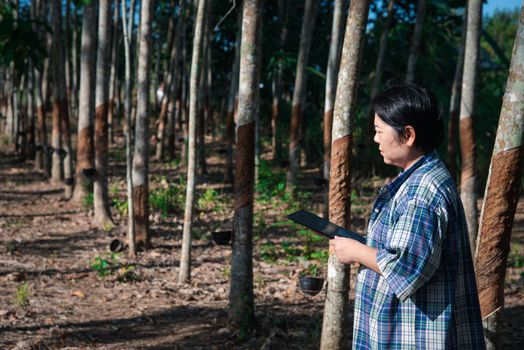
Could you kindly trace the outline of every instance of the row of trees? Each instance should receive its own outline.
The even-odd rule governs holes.
[[[252,325],[254,318],[252,248],[254,182],[260,159],[264,135],[270,135],[271,152],[276,162],[287,161],[287,188],[292,192],[297,184],[301,161],[311,162],[320,148],[323,176],[329,184],[325,207],[331,221],[348,227],[350,215],[351,178],[359,171],[381,171],[372,161],[368,103],[388,78],[407,81],[430,81],[444,101],[449,101],[447,160],[453,173],[459,158],[461,194],[466,209],[472,247],[477,247],[476,256],[483,313],[492,329],[497,327],[512,222],[519,193],[522,125],[522,43],[517,35],[479,228],[476,201],[478,182],[473,121],[479,124],[477,75],[482,62],[493,65],[486,75],[494,80],[509,61],[495,39],[481,30],[482,2],[477,0],[450,3],[392,0],[380,2],[346,0],[293,2],[248,0],[230,7],[210,1],[112,1],[106,0],[75,2],[56,0],[49,2],[36,0],[24,5],[14,2],[2,5],[1,14],[5,34],[0,37],[2,91],[1,95],[2,131],[21,156],[35,160],[35,167],[49,176],[53,183],[64,183],[66,197],[80,202],[93,191],[95,224],[103,227],[112,224],[108,186],[108,151],[119,130],[124,130],[126,142],[130,254],[134,255],[138,246],[149,246],[148,179],[151,140],[156,160],[175,159],[176,132],[182,132],[185,141],[179,157],[187,164],[187,187],[179,284],[191,279],[191,237],[197,169],[201,174],[207,173],[204,135],[221,131],[226,144],[224,182],[235,182],[234,233],[230,297],[230,319],[235,326]],[[349,272],[331,255],[328,265],[328,285],[321,347],[327,349],[343,347]],[[499,60],[481,59],[481,34],[492,49]],[[452,48],[458,54],[442,62],[439,54]],[[431,38],[443,40],[443,48],[423,44]],[[454,140],[459,129],[461,153],[458,157]],[[435,71],[419,69],[430,61]],[[363,165],[358,171],[350,166],[356,161]],[[410,45],[402,43],[408,32],[411,38]],[[47,112],[52,111],[50,134]],[[288,158],[281,152],[287,142]],[[303,17],[288,15],[303,10]],[[455,30],[462,27],[462,38]]]

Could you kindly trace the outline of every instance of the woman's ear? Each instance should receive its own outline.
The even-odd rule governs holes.
[[[405,127],[405,142],[408,146],[413,147],[415,143],[416,135],[415,129],[411,126],[409,125]]]

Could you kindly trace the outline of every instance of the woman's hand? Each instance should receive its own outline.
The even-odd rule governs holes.
[[[336,236],[330,242],[330,248],[333,249],[340,263],[346,264],[359,263],[364,265],[379,274],[381,273],[377,263],[376,256],[378,250],[361,243],[353,239]]]
[[[362,244],[357,241],[353,239],[336,236],[334,239],[330,240],[330,244],[333,248],[338,258],[339,262],[344,264],[359,263],[356,259],[356,253],[363,244]]]

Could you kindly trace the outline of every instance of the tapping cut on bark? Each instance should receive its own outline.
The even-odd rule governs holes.
[[[235,209],[237,209],[250,205],[253,200],[254,170],[254,148],[255,122],[237,127],[237,149],[236,153],[235,186]]]
[[[347,199],[350,197],[350,189],[351,185],[350,180],[350,151],[352,148],[352,135],[347,135],[334,141],[332,145],[331,160],[331,179],[329,189],[329,201],[330,213],[329,220],[342,227],[346,227],[349,220],[348,214],[350,213],[350,200]]]

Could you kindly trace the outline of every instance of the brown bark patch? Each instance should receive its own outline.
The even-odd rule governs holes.
[[[461,171],[461,183],[468,179],[473,177],[475,173],[474,165],[475,165],[475,145],[473,129],[473,117],[466,117],[460,121],[460,135],[461,157],[462,164]]]
[[[235,210],[253,204],[254,171],[255,125],[254,121],[238,127],[237,134],[236,162],[235,175]]]
[[[301,104],[297,104],[292,107],[291,119],[290,126],[291,131],[290,138],[290,149],[293,150],[297,149],[299,144],[299,132],[300,122]]]
[[[343,227],[347,227],[350,213],[350,189],[351,185],[350,178],[350,158],[352,143],[352,135],[347,135],[334,141],[332,145],[331,154],[331,164],[329,188],[329,203],[330,213],[329,217],[332,222]]]
[[[82,171],[82,169],[90,169],[94,168],[94,157],[93,134],[93,127],[89,125],[89,127],[79,130],[77,138],[78,138],[77,145],[77,173]]]
[[[448,169],[454,180],[456,177],[456,132],[458,122],[459,114],[459,110],[454,110],[450,112],[450,117],[448,133],[448,143],[447,147],[448,155]]]
[[[107,103],[104,103],[96,107],[95,114],[95,133],[96,153],[106,155],[108,150],[108,143],[107,139],[108,135],[108,122],[107,118],[108,112],[108,107],[109,107]]]
[[[507,259],[510,247],[511,232],[520,189],[522,157],[522,147],[495,154],[492,159],[492,168],[486,197],[483,201],[490,204],[485,206],[481,224],[480,239],[476,256],[477,281],[482,317],[486,317],[504,305],[504,283]]]
[[[133,186],[133,198],[135,225],[135,234],[136,246],[144,245],[145,247],[149,246],[149,235],[148,228],[149,230],[148,219],[149,213],[148,206],[148,202],[147,189],[145,185],[138,186]]]

